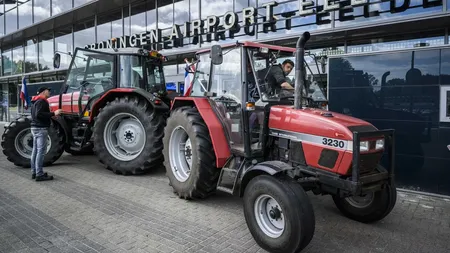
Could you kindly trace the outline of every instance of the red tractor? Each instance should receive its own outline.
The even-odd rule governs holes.
[[[163,63],[166,58],[157,52],[139,48],[93,50],[77,48],[73,56],[66,78],[59,95],[52,96],[48,99],[51,111],[61,108],[64,112],[59,116],[54,118],[49,132],[47,152],[44,159],[44,166],[52,164],[61,156],[64,151],[74,154],[82,154],[95,151],[100,161],[116,173],[125,174],[137,174],[158,166],[162,166],[162,143],[163,131],[170,107],[170,99],[166,92],[163,68]],[[33,141],[30,129],[31,117],[24,115],[6,125],[2,140],[3,152],[9,160],[18,166],[29,167]],[[56,52],[54,60],[55,69],[60,66],[60,54]]]
[[[248,42],[225,46],[214,45],[211,49],[198,52],[196,71],[191,96],[174,98],[165,130],[163,151],[167,176],[176,194],[185,199],[205,198],[217,190],[237,196],[243,197],[245,218],[249,229],[255,240],[261,247],[270,252],[299,252],[309,244],[315,231],[315,219],[313,209],[306,192],[311,190],[314,194],[331,195],[338,209],[347,217],[362,222],[372,222],[382,219],[391,212],[396,202],[396,188],[394,184],[394,130],[379,130],[366,121],[321,109],[319,104],[307,93],[318,94],[306,80],[305,54],[304,47],[311,34],[306,31],[298,41],[296,49]],[[270,82],[280,63],[290,58],[295,62],[295,75],[294,90],[277,90]],[[384,152],[389,160],[387,170],[379,164]],[[255,90],[251,82],[256,82]]]

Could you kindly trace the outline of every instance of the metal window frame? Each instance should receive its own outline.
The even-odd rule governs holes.
[[[439,121],[442,122],[450,122],[450,116],[446,116],[447,110],[450,110],[450,108],[448,108],[447,101],[449,99],[450,95],[450,85],[441,85],[440,88],[440,93],[439,112]],[[448,112],[449,113],[450,115],[450,112]]]

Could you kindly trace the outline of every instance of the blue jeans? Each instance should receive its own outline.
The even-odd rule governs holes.
[[[33,137],[33,149],[31,159],[31,170],[33,174],[36,174],[36,176],[42,176],[44,172],[43,171],[43,165],[44,157],[46,153],[47,149],[48,128],[31,128],[31,130]]]

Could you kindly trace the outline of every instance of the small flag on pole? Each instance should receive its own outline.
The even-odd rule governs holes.
[[[189,62],[186,58],[185,60],[186,64],[185,71],[185,79],[184,86],[185,84],[184,91],[184,96],[189,96],[191,92],[194,78],[195,68],[195,64],[193,63],[189,63]]]
[[[28,109],[28,107],[30,104],[30,99],[28,95],[27,87],[26,82],[26,77],[24,76],[22,80],[22,85],[20,95],[20,99],[23,101],[24,105],[24,109]]]

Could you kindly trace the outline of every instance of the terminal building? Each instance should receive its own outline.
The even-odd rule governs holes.
[[[253,41],[293,47],[302,32],[309,31],[312,36],[307,49],[319,56],[325,56],[323,76],[329,110],[354,116],[368,121],[380,128],[392,128],[396,130],[396,179],[398,187],[406,189],[450,196],[450,47],[449,42],[450,0],[338,0],[334,1],[314,0],[147,0],[0,0],[0,88],[1,110],[0,121],[9,122],[24,110],[19,95],[22,82],[25,76],[30,96],[35,94],[38,87],[43,83],[54,88],[53,94],[58,93],[68,68],[75,48],[102,48],[110,46],[113,38],[124,41],[123,46],[151,46],[169,57],[164,69],[168,88],[183,92],[184,86],[185,58],[192,59],[197,50],[219,43],[234,43],[238,41]],[[61,68],[53,69],[53,54],[61,51]]]

